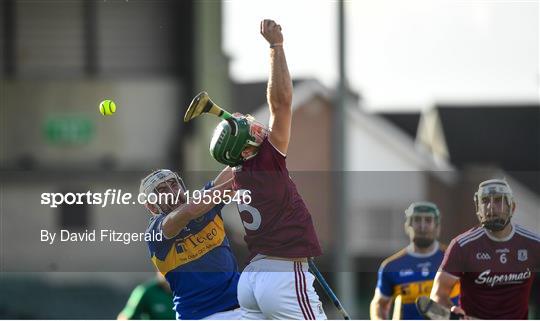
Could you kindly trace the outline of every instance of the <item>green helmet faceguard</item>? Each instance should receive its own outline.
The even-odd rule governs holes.
[[[210,152],[214,159],[223,164],[230,166],[236,166],[240,164],[245,160],[240,153],[248,146],[260,146],[257,142],[249,121],[247,117],[232,117],[225,120],[221,121],[215,129],[210,145]]]

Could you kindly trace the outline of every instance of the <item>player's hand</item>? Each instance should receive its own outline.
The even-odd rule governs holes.
[[[465,312],[461,307],[457,306],[452,306],[451,308],[451,312],[454,314],[459,315],[461,320],[469,320]]]
[[[260,32],[263,37],[267,40],[270,45],[282,44],[283,42],[283,36],[281,30],[282,30],[281,26],[274,21],[269,19],[264,19],[266,20],[261,21],[260,28]]]

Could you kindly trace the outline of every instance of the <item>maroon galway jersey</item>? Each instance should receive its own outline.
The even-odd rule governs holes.
[[[286,167],[285,156],[278,151],[266,137],[261,144],[257,155],[245,161],[234,171],[234,189],[239,190],[246,190],[251,192],[251,202],[238,204],[238,209],[246,232],[245,241],[252,257],[258,254],[289,258],[298,258],[320,256],[322,252],[313,224],[311,216],[295,185],[290,177]]]
[[[461,286],[460,304],[467,314],[477,318],[486,319],[528,319],[528,303],[534,276],[540,265],[540,236],[518,225],[513,225],[511,234],[505,240],[499,240],[491,237],[486,229],[480,227],[474,228],[454,238],[446,251],[440,270],[451,274],[456,277],[460,278]]]

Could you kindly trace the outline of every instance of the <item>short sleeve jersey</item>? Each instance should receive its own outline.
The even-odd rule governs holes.
[[[234,189],[250,191],[251,201],[239,204],[238,208],[246,233],[245,240],[252,257],[258,254],[281,257],[292,258],[311,257],[320,256],[322,252],[309,211],[290,176],[286,167],[285,156],[274,147],[266,137],[259,147],[257,155],[246,161],[234,171]]]
[[[379,269],[378,276],[377,289],[382,296],[394,299],[394,319],[423,319],[416,307],[415,303],[417,298],[422,295],[429,296],[431,291],[435,275],[443,259],[444,251],[446,247],[438,244],[431,253],[421,254],[413,252],[410,247],[404,248],[395,254],[384,260]],[[457,305],[459,293],[459,284],[453,288],[451,295],[452,301]]]
[[[237,295],[237,286],[239,278],[239,274],[236,260],[231,250],[230,245],[225,233],[224,225],[221,215],[222,204],[216,206],[204,215],[192,221],[174,238],[148,242],[151,258],[154,264],[169,282],[173,295],[174,308],[179,319],[200,319],[216,313],[228,310],[238,306]],[[165,215],[157,215],[151,219],[147,232],[154,233],[162,231],[162,225]],[[211,188],[212,184],[208,183],[205,188]]]
[[[487,230],[481,227],[474,228],[460,235],[452,240],[446,253],[440,269],[460,279],[461,287],[460,304],[467,314],[477,318],[488,319],[528,319],[528,303],[534,276],[538,270],[540,262],[540,236],[518,225],[513,225],[511,234],[504,240],[493,238]]]

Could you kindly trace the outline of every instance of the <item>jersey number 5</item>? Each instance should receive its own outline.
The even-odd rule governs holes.
[[[249,230],[253,231],[257,230],[260,226],[262,221],[262,218],[260,212],[254,207],[248,204],[237,203],[238,209],[238,210],[240,214],[245,211],[249,213],[252,219],[251,218],[251,223],[248,222],[242,219],[242,222],[245,228]],[[243,193],[243,190],[241,190],[237,191],[241,194]]]

